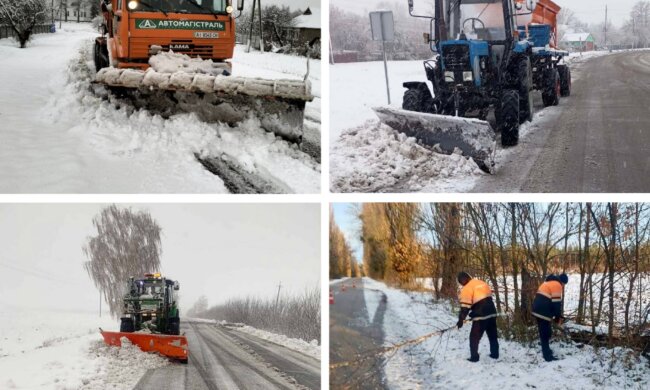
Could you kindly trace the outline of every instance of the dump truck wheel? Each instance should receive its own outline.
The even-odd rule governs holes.
[[[560,96],[565,97],[570,96],[571,90],[571,75],[570,68],[566,65],[558,65],[558,71],[560,79]]]
[[[546,107],[559,104],[560,92],[560,78],[557,69],[549,69],[546,74],[545,88],[542,92],[542,97],[544,106]]]
[[[533,87],[532,74],[532,70],[529,58],[526,58],[518,62],[517,69],[517,80],[519,88],[519,122],[520,124],[526,121],[532,121],[534,111],[531,91]]]
[[[520,114],[519,110],[520,104],[519,95],[516,90],[505,90],[502,95],[501,100],[495,114],[497,121],[497,128],[501,133],[501,142],[503,146],[513,146],[518,143],[519,133],[519,122]]]
[[[130,333],[135,331],[135,329],[134,322],[132,318],[124,317],[126,318],[121,318],[120,331],[121,332],[126,332]]]
[[[94,47],[93,54],[96,71],[107,67],[111,64],[105,59],[108,59],[108,51],[107,46],[96,41]]]

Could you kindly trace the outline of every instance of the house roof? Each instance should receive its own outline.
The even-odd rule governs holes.
[[[568,42],[577,42],[581,41],[583,42],[593,40],[593,38],[590,33],[568,33],[563,36],[563,37],[561,41]]]
[[[292,27],[297,28],[321,29],[321,19],[320,8],[314,8],[308,7],[306,11],[302,15],[295,17],[292,21]]]

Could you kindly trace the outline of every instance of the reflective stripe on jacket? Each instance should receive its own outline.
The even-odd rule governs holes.
[[[469,315],[474,320],[479,320],[491,318],[497,316],[496,308],[492,300],[492,291],[488,284],[478,279],[472,279],[460,290],[459,298],[461,309],[470,309],[471,311]]]
[[[539,318],[549,321],[552,321],[553,317],[560,317],[562,313],[563,288],[561,283],[557,280],[549,280],[541,284],[534,299],[532,309],[532,315]]]

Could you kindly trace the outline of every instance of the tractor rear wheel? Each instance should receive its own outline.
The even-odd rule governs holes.
[[[121,320],[120,328],[120,332],[125,332],[130,333],[135,331],[135,329],[134,322],[132,318],[124,317]]]
[[[501,101],[499,102],[495,113],[497,129],[501,132],[501,140],[502,146],[515,146],[518,142],[519,136],[520,100],[518,92],[515,90],[504,90],[501,97]]]
[[[533,88],[532,74],[532,70],[529,58],[526,58],[519,61],[517,69],[517,79],[519,90],[519,124],[523,123],[526,121],[532,121],[534,111],[532,95],[531,93]]]
[[[565,97],[570,96],[571,90],[571,75],[570,68],[566,65],[558,65],[558,71],[560,79],[560,96]]]
[[[559,75],[558,70],[553,68],[546,71],[545,75],[546,77],[544,90],[542,92],[542,97],[543,103],[545,107],[557,105],[559,104],[560,92],[560,79]]]
[[[171,319],[170,317],[168,324],[168,328],[169,334],[174,335],[180,335],[180,318],[178,317],[172,317]]]

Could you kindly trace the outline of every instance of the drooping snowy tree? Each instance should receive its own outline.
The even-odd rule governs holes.
[[[48,15],[49,9],[45,0],[0,0],[0,24],[5,24],[11,27],[15,33],[21,48],[25,48],[36,26],[46,21]]]
[[[96,235],[88,237],[87,241],[81,250],[90,260],[84,264],[84,268],[95,284],[100,290],[108,303],[111,315],[116,316],[121,315],[122,301],[129,278],[141,276],[147,273],[160,271],[160,258],[162,251],[160,238],[162,229],[147,211],[134,212],[130,209],[123,209],[112,205],[103,209],[98,216],[93,217],[93,225],[97,231]]]

